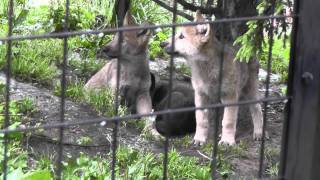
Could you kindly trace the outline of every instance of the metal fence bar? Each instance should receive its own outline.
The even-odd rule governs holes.
[[[222,108],[218,108],[213,112],[214,114],[214,122],[213,127],[214,125],[213,142],[212,158],[211,167],[211,175],[212,179],[217,179],[217,162],[218,144],[218,136],[219,124],[219,120]],[[217,100],[220,101],[221,101],[222,86],[223,72],[224,57],[225,43],[224,32],[225,24],[222,24],[220,33],[222,48],[221,46],[221,51],[219,55],[220,56],[219,67],[218,89],[218,95]],[[226,10],[226,1],[224,0],[222,2],[222,7],[223,11],[222,14],[222,18],[224,18]]]
[[[292,96],[293,94],[293,85],[294,73],[295,63],[294,63],[296,58],[295,49],[297,41],[297,28],[300,17],[298,18],[293,18],[293,22],[291,36],[290,43],[291,45],[289,63],[289,70],[288,77],[287,90],[286,94]],[[278,175],[282,177],[284,177],[285,169],[285,165],[287,153],[287,148],[289,122],[290,114],[290,106],[292,102],[292,101],[291,97],[286,104],[285,107],[285,116],[283,124],[282,136],[281,149],[279,171]],[[294,0],[294,4],[293,11],[294,14],[298,14],[299,0]]]
[[[66,83],[66,71],[67,67],[68,51],[68,37],[64,37],[63,40],[63,57],[62,68],[61,87],[61,93],[60,102],[61,100],[60,107],[60,122],[63,123],[65,118],[65,101]],[[62,179],[62,169],[63,149],[63,145],[64,131],[64,127],[60,127],[59,130],[58,152],[57,165],[57,170],[56,175],[58,180]],[[65,12],[64,23],[64,32],[68,32],[69,13],[70,14],[69,10],[69,6],[70,4],[69,0],[66,0],[65,8],[66,8]]]
[[[211,21],[201,22],[194,22],[176,23],[172,24],[156,25],[139,26],[125,27],[115,28],[111,28],[100,30],[78,31],[72,32],[52,33],[36,35],[24,36],[17,36],[0,38],[0,41],[6,42],[6,41],[10,40],[14,41],[23,40],[42,39],[53,38],[62,38],[68,36],[68,37],[73,36],[85,35],[90,34],[111,33],[121,32],[126,31],[134,31],[144,29],[149,29],[166,28],[175,27],[190,26],[204,24],[211,24],[228,23],[245,21],[258,20],[280,19],[287,18],[297,18],[299,15],[294,14],[289,16],[284,15],[272,16],[260,16],[250,17],[228,18]]]
[[[266,85],[265,98],[268,98],[269,96],[270,79],[272,60],[272,51],[274,40],[273,38],[274,34],[274,21],[275,20],[271,19],[270,26],[270,28],[268,32],[268,42],[269,46],[268,53],[267,70]],[[263,115],[263,119],[262,138],[260,147],[259,164],[258,178],[262,178],[264,173],[264,157],[265,143],[265,139],[267,122],[268,102],[264,102],[263,104],[264,110]],[[272,0],[271,9],[271,14],[274,14],[275,8],[275,0]]]
[[[84,125],[100,123],[104,121],[106,121],[106,123],[111,123],[117,121],[122,121],[136,119],[143,117],[162,115],[165,114],[178,113],[190,111],[209,109],[216,108],[221,108],[231,106],[240,106],[254,104],[268,101],[269,102],[278,102],[290,99],[292,97],[278,97],[276,98],[271,98],[255,100],[250,100],[242,101],[235,103],[225,103],[213,104],[205,106],[199,107],[190,107],[175,109],[171,109],[153,112],[154,113],[138,114],[130,115],[118,117],[104,118],[103,117],[94,119],[78,121],[75,122],[59,123],[34,127],[21,128],[9,129],[4,129],[0,130],[0,134],[6,133],[19,132],[28,132],[41,129],[48,129],[52,128],[69,127],[79,125]]]
[[[6,80],[5,109],[5,115],[4,128],[8,128],[10,124],[10,114],[9,116],[10,110],[9,111],[10,105],[10,93],[11,73],[12,53],[12,41],[9,40],[7,43],[7,52],[6,57],[7,55],[6,68]],[[6,180],[7,178],[7,174],[8,168],[7,170],[8,156],[8,148],[10,140],[8,136],[8,133],[4,133],[4,140],[3,144],[4,144],[3,173],[3,179]],[[13,11],[14,1],[12,0],[9,1],[8,20],[8,37],[11,37],[13,33],[13,19],[14,13]]]
[[[170,61],[169,80],[169,91],[167,108],[170,109],[171,107],[173,81],[174,60],[174,56],[172,53],[170,56]],[[164,146],[164,150],[163,169],[163,178],[164,180],[168,179],[168,152],[169,142],[169,138],[167,135],[165,138]],[[172,26],[172,37],[171,39],[172,43],[171,52],[174,52],[175,50],[175,41],[176,27]],[[173,24],[176,23],[177,15],[177,4],[176,0],[174,0],[173,3],[173,17],[172,22]]]
[[[280,172],[283,179],[298,180],[303,179],[314,180],[318,180],[320,176],[320,143],[319,139],[320,135],[320,71],[320,53],[319,49],[320,45],[320,38],[319,34],[320,24],[319,18],[320,12],[320,1],[306,0],[300,0],[295,6],[295,12],[299,12],[299,19],[294,23],[295,29],[291,53],[290,73],[288,85],[288,94],[293,95],[287,107],[287,117],[285,121],[285,132],[283,132],[283,142]]]
[[[117,62],[117,75],[116,80],[117,78],[116,85],[116,89],[114,107],[114,111],[116,117],[118,115],[119,105],[119,97],[120,79],[121,64],[120,62],[122,58],[122,51],[123,33],[121,32],[119,32],[118,45],[118,50],[119,54]],[[114,125],[112,135],[112,153],[111,172],[111,179],[114,180],[116,177],[116,170],[115,172],[116,166],[116,159],[117,145],[118,129],[119,123],[118,121],[114,121]],[[122,24],[123,20],[119,20],[119,22],[118,26],[122,26]]]

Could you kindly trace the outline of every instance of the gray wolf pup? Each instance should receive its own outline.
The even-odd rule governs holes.
[[[175,48],[173,53],[172,50],[171,37],[167,41],[162,43],[162,47],[166,48],[167,52],[179,55],[186,58],[191,68],[192,74],[192,85],[195,91],[195,106],[198,107],[208,105],[220,101],[223,103],[235,103],[239,101],[240,96],[248,100],[258,100],[258,79],[257,74],[259,66],[257,61],[251,61],[248,63],[235,61],[235,51],[230,47],[226,46],[222,49],[222,44],[216,39],[214,30],[210,24],[202,24],[204,25],[188,26],[182,27],[175,37]],[[235,144],[235,137],[239,106],[230,106],[224,108],[221,139],[219,143],[231,145]],[[213,114],[214,110],[210,109],[196,110],[196,130],[194,138],[194,144],[204,144],[208,139],[211,125],[213,121]],[[261,106],[258,104],[249,105],[254,127],[253,136],[256,141],[262,139],[262,128],[263,124]],[[221,99],[217,99],[219,77],[220,57],[222,53],[224,57],[222,72],[222,86]],[[204,22],[205,20],[198,10],[195,17],[195,22]]]
[[[124,100],[130,111],[133,113],[143,114],[152,112],[152,105],[150,93],[151,80],[148,59],[148,52],[147,48],[149,39],[152,33],[149,29],[141,29],[143,30],[131,31],[127,31],[123,32],[123,40],[121,46],[121,59],[117,59],[120,53],[118,48],[119,44],[118,42],[119,34],[115,35],[113,40],[105,46],[102,49],[103,54],[114,59],[110,61],[99,71],[92,77],[88,81],[85,85],[85,89],[90,90],[100,89],[105,87],[109,87],[114,91],[116,90],[117,74],[117,64],[118,60],[120,64],[119,94]],[[133,18],[128,12],[124,19],[124,26],[137,26]],[[147,121],[144,129],[155,131],[156,133],[153,122]]]

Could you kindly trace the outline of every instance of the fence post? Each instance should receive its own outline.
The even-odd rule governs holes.
[[[320,178],[320,19],[320,0],[301,0],[296,2],[296,11],[299,16],[295,24],[295,29],[292,47],[288,91],[288,95],[292,97],[288,104],[287,118],[284,124],[284,129],[280,170],[280,174],[281,179],[296,180],[306,179],[311,180],[315,180]]]

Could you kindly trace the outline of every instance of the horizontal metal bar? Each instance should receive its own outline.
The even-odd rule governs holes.
[[[75,36],[90,34],[111,33],[115,33],[121,31],[132,31],[144,29],[152,29],[163,28],[174,27],[189,26],[201,24],[208,24],[229,23],[242,21],[259,20],[277,19],[290,18],[296,18],[299,16],[297,15],[292,15],[288,16],[282,15],[278,15],[280,16],[257,16],[251,17],[231,18],[221,19],[212,21],[202,22],[192,22],[178,23],[170,24],[158,25],[138,26],[124,27],[116,28],[112,28],[100,30],[92,30],[82,31],[70,32],[52,33],[36,35],[22,36],[15,36],[0,38],[0,42],[1,41],[5,42],[10,40],[14,41],[21,40],[44,39],[49,38],[59,38]]]
[[[232,106],[236,106],[254,104],[264,102],[276,102],[290,99],[292,97],[279,97],[275,98],[267,98],[256,100],[252,100],[242,101],[235,103],[226,103],[224,104],[222,103],[199,107],[190,107],[175,109],[170,109],[144,114],[137,114],[118,117],[105,118],[103,117],[89,120],[73,122],[69,122],[59,123],[34,127],[19,128],[13,129],[4,129],[0,130],[0,134],[6,133],[19,132],[27,132],[36,130],[41,129],[49,129],[54,128],[67,127],[79,125],[83,125],[94,124],[99,123],[104,121],[108,123],[110,123],[118,121],[122,121],[130,119],[135,119],[143,117],[154,116],[158,115],[174,113],[178,113],[197,110],[209,109],[227,107]]]

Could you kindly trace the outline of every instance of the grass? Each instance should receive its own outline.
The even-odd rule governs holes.
[[[272,147],[268,146],[266,146],[265,149],[265,157],[267,164],[267,169],[266,167],[265,173],[271,177],[274,177],[278,176],[279,168],[280,150],[277,148]]]
[[[32,81],[47,84],[51,83],[52,79],[58,76],[57,65],[59,65],[61,61],[62,47],[61,41],[53,40],[47,39],[49,40],[40,40],[15,42],[13,45],[12,54],[12,74],[16,77],[21,80],[28,81]],[[6,60],[5,56],[0,56],[0,67],[1,69],[5,68]],[[4,52],[6,48],[4,47],[0,47],[0,51]],[[47,48],[50,47],[50,50]]]
[[[161,179],[163,174],[162,173],[163,168],[162,163],[163,157],[149,152],[140,151],[130,148],[119,146],[117,153],[116,176],[121,179]],[[62,175],[63,179],[109,179],[111,176],[111,170],[110,166],[111,158],[111,153],[109,153],[105,156],[97,155],[91,157],[81,152],[79,157],[73,157],[70,154],[63,162],[63,170]],[[176,151],[172,149],[169,153],[168,173],[170,178],[175,179],[210,179],[209,162],[204,163],[199,161],[199,159],[192,157],[186,157],[182,156]],[[42,157],[41,159],[37,160],[34,169],[30,169],[26,165],[22,168],[13,167],[8,176],[14,176],[18,179],[31,174],[34,176],[42,174],[41,179],[45,180],[54,178],[54,166],[52,158],[46,157]],[[25,162],[27,158],[26,154],[19,156],[19,162]]]

